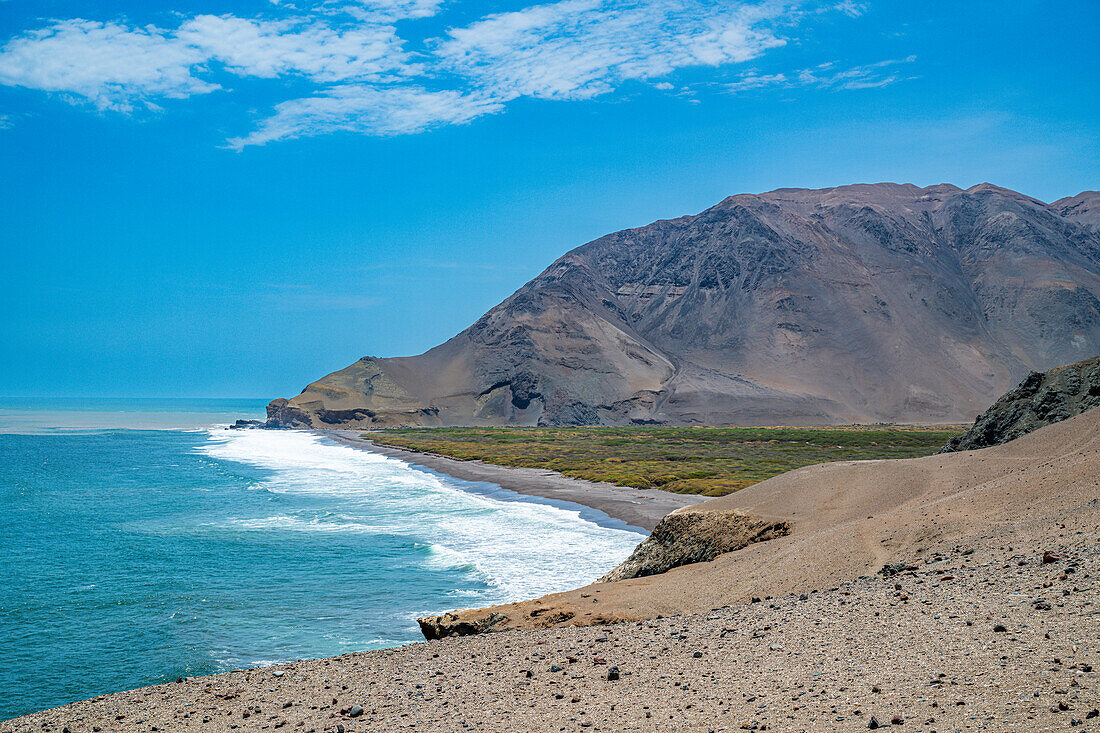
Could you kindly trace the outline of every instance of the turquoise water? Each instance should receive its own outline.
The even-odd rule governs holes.
[[[415,618],[426,613],[518,599],[569,588],[594,579],[629,554],[640,535],[590,511],[523,498],[492,485],[458,481],[296,431],[228,431],[210,424],[261,414],[263,403],[225,401],[33,405],[4,402],[0,411],[0,719],[104,693],[186,676],[401,644],[420,639]],[[117,429],[122,423],[146,429]]]

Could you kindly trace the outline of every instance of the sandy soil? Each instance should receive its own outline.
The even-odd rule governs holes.
[[[498,466],[477,461],[462,461],[442,456],[415,452],[379,445],[360,437],[363,431],[349,430],[317,430],[316,432],[343,444],[391,457],[463,480],[490,482],[517,493],[579,504],[598,510],[613,518],[621,520],[632,526],[651,531],[660,519],[672,511],[705,501],[706,497],[673,493],[654,489],[637,489],[567,477],[550,470]]]
[[[1081,531],[1100,538],[1100,408],[1047,427],[1005,445],[980,450],[893,461],[838,462],[799,469],[681,511],[740,511],[763,518],[789,521],[792,533],[701,563],[673,569],[665,574],[592,586],[520,603],[457,613],[462,620],[479,620],[496,613],[508,617],[493,628],[526,628],[645,619],[663,615],[700,612],[761,597],[825,589],[864,575],[873,575],[886,564],[918,560],[961,547],[1012,546],[1033,548],[1060,541],[1063,533]]]

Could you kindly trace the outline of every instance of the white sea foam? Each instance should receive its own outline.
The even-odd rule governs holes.
[[[409,539],[409,547],[426,546],[428,550],[410,553],[428,570],[476,571],[489,587],[484,597],[489,601],[509,601],[562,590],[592,581],[629,555],[639,540],[637,532],[601,526],[583,516],[579,509],[559,507],[502,491],[477,491],[478,486],[419,469],[401,461],[347,447],[302,431],[210,431],[210,441],[199,450],[212,458],[234,461],[262,468],[270,474],[257,484],[276,495],[291,494],[320,505],[316,514],[306,516],[274,513],[264,518],[248,517],[231,520],[230,525],[246,531],[388,534]]]
[[[281,515],[243,519],[232,519],[225,522],[222,526],[239,530],[253,530],[257,531],[280,530],[300,532],[369,534],[378,532],[378,528],[372,525],[353,521],[341,522],[324,521],[318,518],[305,519],[300,517]]]

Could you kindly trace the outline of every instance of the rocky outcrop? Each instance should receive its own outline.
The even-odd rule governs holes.
[[[464,636],[494,631],[494,627],[508,621],[508,617],[498,613],[490,613],[482,617],[466,617],[453,612],[448,612],[441,615],[417,618],[422,633],[427,640],[440,639],[455,636]]]
[[[1018,386],[1001,397],[985,412],[980,415],[968,432],[951,440],[941,453],[978,449],[1005,443],[1050,424],[1064,420],[1100,406],[1100,356],[1091,359],[1053,369],[1043,373],[1032,372]]]
[[[766,521],[741,512],[680,511],[667,515],[656,527],[649,537],[639,544],[630,557],[598,581],[610,582],[659,574],[680,566],[713,560],[720,555],[741,549],[749,545],[789,534],[791,525],[785,521]]]
[[[873,184],[816,190],[782,189],[763,194],[732,196],[702,213],[611,234],[573,250],[453,339],[417,357],[365,358],[308,386],[299,396],[271,403],[270,426],[380,428],[399,426],[633,424],[740,425],[896,422],[947,423],[967,422],[1026,374],[1100,353],[1100,229],[1096,228],[1097,195],[1088,193],[1050,204],[989,184],[972,187]]]

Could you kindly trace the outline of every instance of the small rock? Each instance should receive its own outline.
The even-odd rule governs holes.
[[[905,722],[901,715],[894,715],[891,720],[891,725],[901,725]]]
[[[361,706],[357,705],[353,705],[348,712],[348,717],[354,718],[359,716],[363,714],[364,710]]]
[[[1007,628],[1001,624],[995,624],[992,631],[1000,633],[1007,632]]]
[[[700,651],[695,651],[693,654],[693,658],[697,659],[702,657],[704,654]]]
[[[285,709],[289,708],[293,706],[293,702],[291,701],[287,701],[282,705],[283,709]]]
[[[1092,719],[1100,716],[1100,710],[1094,709],[1085,714],[1085,719]]]
[[[1065,558],[1063,554],[1048,550],[1043,553],[1042,560],[1042,564],[1049,564],[1057,562]]]
[[[872,716],[869,721],[867,727],[870,729],[878,729],[880,726],[880,724],[875,716]]]
[[[283,676],[284,676],[285,672],[284,670],[276,670],[272,672],[273,676],[279,678]]]
[[[620,669],[616,666],[611,666],[607,672],[607,679],[610,681],[615,681],[620,679]]]
[[[550,672],[554,673],[563,671],[563,668],[560,666],[555,664],[550,666]]]

